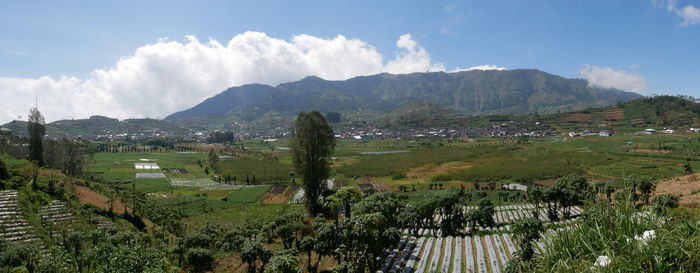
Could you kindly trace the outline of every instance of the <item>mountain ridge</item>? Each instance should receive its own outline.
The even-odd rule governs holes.
[[[538,113],[542,114],[580,110],[592,107],[601,107],[642,97],[638,94],[621,90],[590,87],[585,79],[570,79],[532,69],[519,69],[506,71],[480,70],[454,72],[434,72],[402,74],[393,74],[385,73],[356,77],[345,80],[326,80],[316,76],[309,76],[297,81],[279,84],[275,86],[257,84],[232,87],[188,109],[168,115],[165,120],[178,120],[211,116],[232,116],[247,121],[252,121],[270,112],[293,114],[303,111],[313,110],[341,112],[362,109],[386,113],[408,103],[430,103],[451,109],[463,115],[518,114]]]

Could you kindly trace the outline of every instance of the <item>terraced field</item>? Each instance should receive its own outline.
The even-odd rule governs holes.
[[[435,272],[450,273],[496,273],[503,272],[509,259],[513,258],[517,246],[510,230],[510,224],[518,220],[530,217],[535,210],[535,206],[531,204],[497,206],[494,217],[497,223],[497,227],[484,227],[479,229],[491,234],[475,236],[454,236],[442,237],[439,231],[431,235],[429,229],[420,229],[417,236],[409,235],[409,230],[403,230],[405,235],[396,247],[387,251],[380,272],[421,273]],[[561,230],[572,226],[566,225],[555,229],[550,229],[542,234],[542,239],[535,244],[535,253],[546,251],[546,246],[552,236]],[[571,210],[572,218],[557,223],[568,224],[575,220],[582,212],[581,208],[573,206]],[[540,208],[539,218],[545,221],[549,221],[544,209]],[[476,207],[464,207],[468,211]],[[465,234],[470,230],[466,227]]]
[[[0,191],[0,239],[15,242],[30,242],[41,243],[35,232],[35,230],[25,219],[19,207],[19,199],[18,192],[14,190],[6,190],[4,191]]]
[[[503,233],[480,236],[448,237],[403,237],[397,247],[387,251],[383,264],[378,273],[426,273],[431,272],[454,273],[497,273],[504,272],[507,263],[513,256],[517,249],[512,233]],[[543,239],[535,243],[535,253],[543,253],[551,237],[559,231],[549,230],[543,234]]]

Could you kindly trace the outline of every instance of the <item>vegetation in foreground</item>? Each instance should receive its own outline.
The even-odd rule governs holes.
[[[177,157],[166,153],[117,153],[105,155],[112,163],[103,162],[93,170],[102,173],[102,180],[78,179],[91,157],[78,143],[62,142],[52,148],[61,157],[79,159],[56,161],[56,155],[44,159],[48,166],[60,166],[68,175],[38,168],[36,163],[7,157],[0,164],[0,187],[19,191],[21,212],[36,230],[40,239],[36,245],[9,243],[0,244],[1,270],[17,272],[204,272],[212,270],[222,272],[377,272],[386,249],[396,245],[404,229],[415,236],[420,229],[427,229],[432,236],[445,235],[464,236],[468,225],[470,233],[489,233],[483,228],[495,226],[493,196],[476,187],[443,187],[441,182],[433,181],[427,191],[432,193],[416,198],[423,189],[415,190],[399,187],[400,192],[368,190],[362,192],[353,184],[337,189],[323,189],[323,182],[332,175],[327,161],[332,153],[332,146],[318,154],[317,164],[309,164],[300,158],[311,153],[302,150],[303,142],[292,145],[299,157],[293,161],[297,173],[304,174],[311,168],[323,168],[313,180],[307,175],[300,175],[306,189],[315,188],[319,193],[314,203],[306,206],[315,217],[309,217],[297,206],[283,204],[265,205],[259,203],[260,195],[272,187],[249,187],[244,189],[199,191],[193,187],[173,188],[153,182],[142,181],[147,187],[127,181],[133,170],[115,161],[135,160],[134,155],[158,156],[164,166],[185,170],[189,173],[168,174],[177,178],[212,178],[217,175],[216,162],[220,159],[214,152]],[[655,184],[652,176],[629,176],[629,171],[617,181],[618,189],[602,183],[591,184],[585,175],[565,175],[548,187],[531,187],[523,197],[535,204],[544,204],[551,221],[565,220],[571,206],[585,206],[587,211],[570,231],[563,231],[553,238],[545,255],[534,255],[530,248],[546,225],[533,218],[514,224],[515,237],[523,251],[508,269],[515,272],[563,272],[584,271],[639,272],[694,272],[699,269],[697,253],[697,217],[676,214],[678,197],[670,195],[653,196]],[[572,168],[558,170],[580,172],[630,159],[633,152],[621,145],[619,139],[596,146],[581,140],[558,143],[501,143],[496,146],[451,143],[457,148],[475,151],[473,156],[498,157],[500,153],[521,153],[523,165],[529,156],[542,153],[555,158],[547,148],[565,152],[551,162]],[[38,214],[40,208],[54,200],[66,200],[77,216],[76,224],[57,234],[43,225]],[[666,147],[694,147],[694,142],[646,144],[669,152],[657,157],[644,157],[656,160],[673,160],[680,155],[691,156],[692,149],[670,149]],[[107,209],[88,204],[80,205],[76,189],[87,185],[89,189],[109,197]],[[578,153],[601,156],[582,169],[566,163],[567,157]],[[692,159],[684,158],[685,164],[668,164],[661,175],[676,172],[692,172]],[[113,227],[95,231],[93,220],[100,218],[114,223]],[[649,230],[657,232],[654,238],[642,243],[634,238]],[[411,152],[424,152],[437,147],[431,145],[414,149],[401,159],[411,162]],[[608,256],[611,262],[604,266],[591,267],[599,256]],[[401,158],[391,155],[364,156],[389,161]],[[513,181],[513,177],[499,177],[489,183]],[[466,204],[478,204],[477,209],[468,211],[461,209]],[[411,178],[392,174],[392,180],[399,181]],[[123,211],[114,210],[115,203],[123,203]],[[206,225],[238,221],[237,225]],[[595,163],[604,158],[612,161],[607,164]],[[187,220],[201,223],[189,226],[185,224]],[[451,176],[466,170],[448,171]],[[244,210],[248,216],[232,214]],[[103,176],[115,172],[114,179]],[[487,149],[493,149],[493,153],[481,153]],[[413,166],[401,171],[409,173]],[[529,183],[526,178],[517,182]],[[443,221],[435,221],[436,214]]]

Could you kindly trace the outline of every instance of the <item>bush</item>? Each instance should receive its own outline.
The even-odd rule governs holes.
[[[195,272],[202,272],[206,271],[211,270],[213,265],[214,259],[212,252],[210,250],[202,248],[195,248],[187,250],[187,256],[187,261],[192,267]]]
[[[406,178],[406,175],[404,173],[398,172],[400,173],[395,173],[392,177],[393,180],[398,180]]]
[[[639,211],[622,206],[614,207],[604,204],[598,204],[586,210],[579,224],[568,230],[563,230],[551,237],[551,242],[546,245],[547,251],[533,260],[532,267],[526,272],[588,272],[598,256],[605,255],[609,256],[612,262],[600,272],[700,272],[700,252],[696,251],[700,239],[700,228],[697,223],[697,219],[679,219],[663,222],[648,211]],[[656,237],[644,242],[634,239],[648,230],[655,230]]]
[[[441,174],[439,175],[433,176],[431,179],[432,182],[445,182],[453,180],[453,178],[449,175],[445,174]]]

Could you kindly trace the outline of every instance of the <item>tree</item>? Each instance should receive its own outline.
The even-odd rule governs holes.
[[[307,236],[300,241],[299,249],[302,251],[306,252],[307,256],[307,271],[312,272],[316,272],[316,268],[312,266],[311,259],[312,261],[312,253],[315,249],[316,242],[315,238],[311,236]],[[320,256],[319,259],[320,261]]]
[[[390,224],[381,213],[372,213],[368,214],[356,214],[349,218],[340,219],[341,238],[340,250],[345,261],[351,263],[356,270],[351,272],[377,272],[382,261],[376,257],[382,257],[386,249],[398,243],[401,235],[398,229]]]
[[[527,200],[532,203],[534,203],[535,209],[532,213],[533,213],[533,217],[538,217],[538,216],[540,212],[540,205],[542,201],[543,203],[543,192],[541,188],[541,187],[532,185],[534,186],[529,186],[527,189]]]
[[[274,256],[270,259],[269,264],[264,271],[264,273],[299,273],[303,272],[298,268],[298,257],[292,253],[288,252],[284,252]]]
[[[211,270],[213,266],[214,258],[213,254],[209,249],[201,248],[193,248],[187,250],[187,255],[186,253],[188,263],[190,264],[195,272],[203,272]]]
[[[302,112],[298,115],[295,124],[295,133],[292,142],[292,157],[296,173],[300,174],[303,178],[303,185],[305,192],[307,209],[313,217],[322,210],[322,206],[318,203],[323,189],[324,182],[330,175],[329,159],[333,152],[336,143],[333,131],[324,118],[318,111],[313,111],[308,113]]]
[[[6,180],[10,177],[7,166],[4,161],[0,157],[0,180]]]
[[[405,202],[399,196],[392,192],[382,192],[369,195],[356,204],[352,209],[352,214],[355,215],[376,213],[380,213],[384,218],[388,226],[394,227],[398,226],[399,220],[398,218],[405,206]]]
[[[646,205],[649,205],[649,200],[651,195],[654,191],[656,187],[656,183],[655,182],[652,178],[648,177],[641,177],[639,181],[638,182],[638,187],[644,201]]]
[[[686,175],[694,173],[693,172],[693,170],[688,158],[686,160],[683,166],[684,170],[684,172]]]
[[[219,160],[219,158],[217,154],[215,153],[213,148],[209,151],[208,156],[209,164],[212,170],[217,170],[217,164]]]
[[[28,121],[28,130],[30,138],[29,143],[29,154],[28,159],[37,163],[40,167],[44,165],[43,154],[43,140],[45,133],[45,120],[37,108],[31,108]]]
[[[648,205],[650,196],[656,187],[655,182],[652,178],[644,176],[635,175],[631,175],[625,178],[625,184],[628,188],[629,192],[629,197],[633,203],[641,198],[643,198],[645,204]]]
[[[605,184],[603,187],[602,192],[605,194],[608,201],[610,204],[612,201],[612,195],[615,191],[615,188],[608,184]]]
[[[440,228],[443,234],[452,236],[453,235],[457,235],[463,229],[467,222],[467,218],[464,213],[464,210],[461,204],[461,197],[460,192],[452,191],[448,193],[436,197],[436,202],[437,211],[441,219],[440,224]]]
[[[477,211],[478,213],[478,220],[480,225],[485,227],[488,226],[492,226],[496,223],[495,222],[493,217],[495,212],[495,208],[491,201],[487,199],[484,199],[479,202]]]
[[[558,179],[554,188],[558,190],[551,192],[550,201],[557,201],[562,208],[565,219],[570,216],[570,208],[573,206],[582,205],[585,200],[590,199],[595,195],[592,188],[586,179],[577,174],[571,174]]]
[[[533,242],[537,240],[541,237],[541,233],[544,229],[542,221],[537,218],[532,217],[517,221],[513,226],[513,234],[515,238],[518,242],[520,250],[520,256],[523,261],[530,261],[534,255]]]
[[[248,240],[243,246],[241,250],[240,256],[242,261],[248,264],[248,272],[253,273],[257,272],[257,262],[260,261],[264,264],[267,263],[272,255],[270,251],[262,246],[259,242],[252,240]]]
[[[354,187],[347,186],[340,189],[334,194],[328,198],[330,202],[335,203],[335,206],[338,207],[342,205],[346,217],[351,217],[351,206],[362,199],[362,193]]]
[[[652,202],[654,210],[659,214],[664,215],[665,215],[668,208],[677,208],[679,204],[679,196],[668,194],[661,194],[663,195],[656,196]]]

